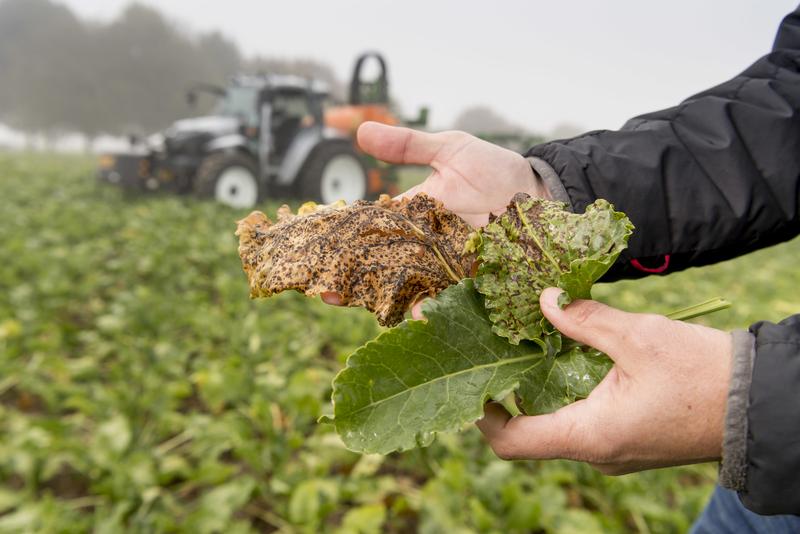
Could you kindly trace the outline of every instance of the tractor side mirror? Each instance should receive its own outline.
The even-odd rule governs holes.
[[[427,126],[429,110],[429,108],[425,106],[420,108],[418,114],[417,118],[405,121],[408,126],[423,128]]]
[[[186,94],[186,101],[187,105],[191,108],[193,108],[196,106],[198,97],[197,98],[197,93],[194,91],[188,91]]]

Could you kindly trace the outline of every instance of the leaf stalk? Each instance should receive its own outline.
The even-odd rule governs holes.
[[[671,319],[683,321],[709,314],[726,309],[732,306],[731,302],[721,297],[716,297],[706,301],[672,312],[665,316]]]

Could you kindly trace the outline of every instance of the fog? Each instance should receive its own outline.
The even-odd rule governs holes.
[[[677,104],[685,97],[730,78],[769,50],[780,18],[795,6],[792,0],[649,3],[630,0],[607,3],[583,1],[548,2],[406,1],[272,2],[164,0],[139,2],[136,9],[126,0],[0,0],[0,29],[10,9],[56,13],[62,27],[80,28],[80,35],[64,45],[51,43],[69,31],[53,30],[31,18],[19,18],[0,34],[0,119],[0,145],[44,147],[79,150],[88,143],[74,131],[84,132],[95,144],[122,143],[120,136],[131,131],[152,132],[189,113],[182,95],[189,80],[219,82],[232,73],[255,68],[281,68],[321,77],[340,88],[347,84],[355,57],[365,50],[379,50],[388,60],[392,101],[409,116],[422,106],[430,107],[430,128],[443,129],[462,124],[478,110],[498,124],[547,136],[569,135],[588,129],[616,128],[632,116]],[[160,26],[159,41],[148,34],[150,25]]]

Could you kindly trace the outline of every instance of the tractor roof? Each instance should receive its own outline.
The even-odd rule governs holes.
[[[255,87],[260,88],[267,87],[275,89],[295,89],[307,91],[318,94],[328,94],[329,90],[328,85],[319,80],[307,78],[295,75],[271,74],[263,74],[253,75],[241,74],[232,77],[232,84],[244,87]]]

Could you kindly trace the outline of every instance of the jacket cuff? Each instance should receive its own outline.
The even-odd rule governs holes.
[[[745,490],[747,466],[747,432],[748,428],[747,415],[755,349],[755,335],[743,330],[737,330],[732,332],[733,355],[731,376],[724,423],[724,429],[722,453],[722,460],[719,472],[719,484],[723,487],[737,491]]]
[[[526,158],[534,171],[541,179],[544,185],[550,194],[552,200],[559,201],[565,203],[574,211],[572,204],[564,186],[559,176],[547,162],[537,157],[530,156]]]
[[[776,324],[762,321],[751,326],[749,330],[755,335],[755,353],[752,370],[752,379],[748,398],[747,433],[747,465],[746,488],[738,493],[744,506],[755,513],[763,515],[788,514],[800,514],[800,436],[800,404],[798,400],[798,385],[800,381],[800,313]]]

